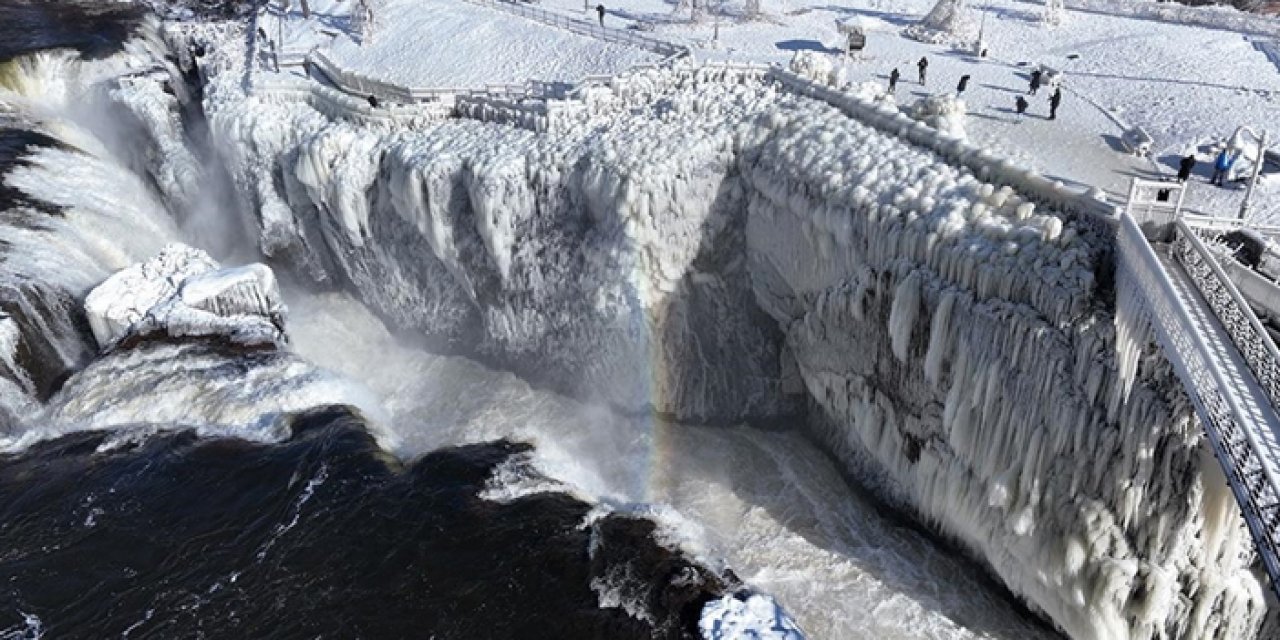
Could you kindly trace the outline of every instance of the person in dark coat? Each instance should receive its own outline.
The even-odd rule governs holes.
[[[1179,183],[1183,183],[1187,181],[1196,164],[1196,160],[1194,154],[1189,154],[1181,159],[1180,161],[1177,179]]]
[[[891,72],[889,76],[889,83],[888,92],[893,95],[896,91],[896,86],[900,76],[899,70],[895,67]]]
[[[957,96],[961,95],[966,89],[971,76],[966,74],[961,77],[957,86]]]
[[[1028,103],[1022,95],[1018,95],[1015,102],[1016,110],[1018,117],[1019,122],[1025,113],[1028,106]]]
[[[1032,71],[1030,78],[1030,82],[1029,95],[1036,95],[1042,81],[1042,72],[1038,69]]]
[[[926,75],[928,64],[927,57],[922,56],[922,58],[917,63],[919,79],[919,84],[924,85],[926,81]]]
[[[1061,102],[1061,88],[1056,88],[1050,99],[1050,114],[1049,119],[1053,120],[1056,119],[1056,112]]]
[[[601,4],[597,4],[596,11],[598,15],[599,22],[601,27],[603,27],[603,21],[605,14],[605,7]]]

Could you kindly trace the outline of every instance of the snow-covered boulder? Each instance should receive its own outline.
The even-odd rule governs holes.
[[[911,114],[913,118],[922,121],[946,135],[964,140],[967,136],[964,126],[964,122],[967,114],[966,103],[956,95],[948,93],[932,95],[919,100],[911,107]]]
[[[94,336],[102,350],[109,350],[129,336],[165,335],[171,337],[222,336],[244,345],[280,344],[284,342],[283,318],[285,311],[274,275],[269,267],[259,264],[224,269],[203,251],[176,243],[165,246],[155,257],[116,273],[90,292],[83,304]]]
[[[699,629],[704,640],[735,640],[741,638],[757,638],[763,640],[803,640],[804,637],[799,628],[773,598],[758,594],[752,594],[745,597],[730,595],[708,602],[703,608],[699,622]]]
[[[798,51],[793,57],[789,66],[789,70],[805,78],[824,84],[837,85],[842,84],[844,73],[843,68],[837,64],[832,55],[811,51]]]

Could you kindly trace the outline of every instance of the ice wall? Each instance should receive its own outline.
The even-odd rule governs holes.
[[[836,116],[791,120],[745,159],[747,181],[759,190],[748,215],[748,246],[761,302],[783,327],[814,405],[817,435],[848,465],[878,478],[880,488],[983,557],[1009,587],[1045,613],[1075,639],[1253,637],[1264,612],[1262,588],[1249,569],[1253,550],[1214,460],[1206,452],[1198,424],[1164,362],[1147,351],[1129,401],[1111,410],[1111,390],[1120,384],[1114,365],[1115,341],[1105,295],[1096,280],[1107,238],[990,185],[872,134],[859,124]]]
[[[259,208],[263,249],[330,282],[345,283],[396,325],[486,357],[578,395],[703,421],[774,417],[791,412],[798,392],[810,403],[810,428],[846,466],[984,561],[1009,587],[1076,639],[1251,637],[1265,609],[1248,539],[1187,402],[1162,359],[1145,349],[1128,401],[1108,407],[1116,384],[1105,227],[1051,211],[822,105],[758,77],[719,77],[676,70],[587,97],[581,120],[565,121],[552,135],[464,120],[419,123],[403,128],[322,114],[305,92],[266,92],[247,98],[229,83],[213,90],[207,106],[217,133],[238,149],[231,167],[241,193]]]

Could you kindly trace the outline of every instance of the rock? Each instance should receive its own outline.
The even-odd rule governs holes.
[[[274,275],[270,268],[260,264],[224,269],[203,251],[179,244],[169,244],[155,257],[116,273],[90,292],[83,304],[94,336],[103,351],[111,350],[127,338],[161,336],[173,338],[220,336],[242,345],[281,345],[287,340],[283,328],[284,307]]]

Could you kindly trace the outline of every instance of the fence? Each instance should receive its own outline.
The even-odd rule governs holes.
[[[608,28],[527,5],[501,0],[465,0],[470,3],[495,9],[579,34],[605,41],[625,44],[650,51],[663,57],[662,64],[690,56],[692,51],[687,47],[625,30]]]
[[[1280,352],[1243,297],[1198,235],[1200,231],[1189,226],[1182,220],[1177,225],[1177,237],[1173,244],[1173,252],[1212,310],[1231,336],[1232,341],[1265,392],[1273,407],[1280,407]]]

